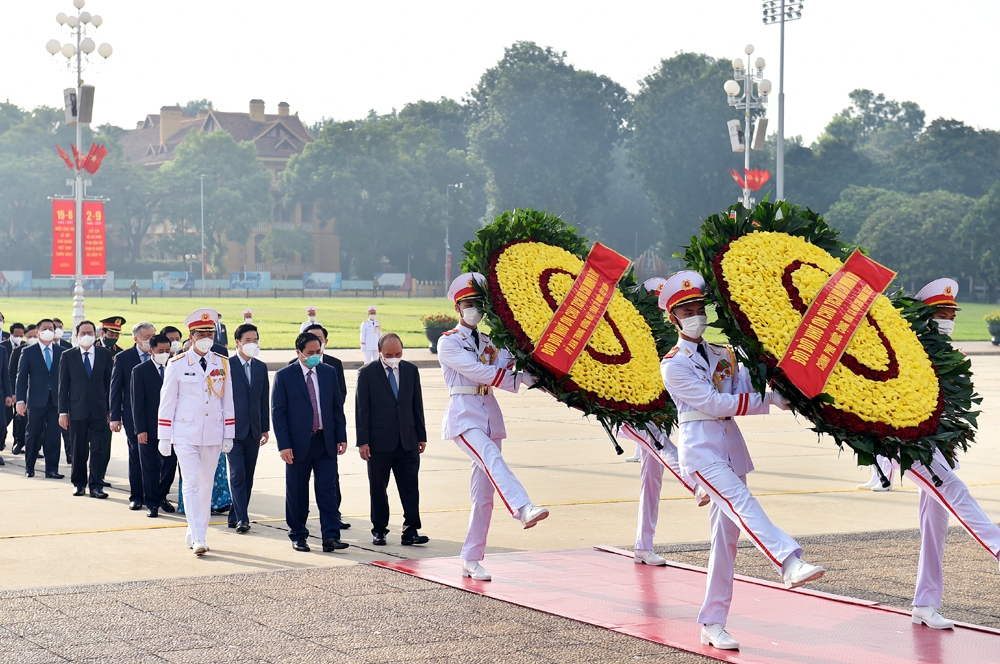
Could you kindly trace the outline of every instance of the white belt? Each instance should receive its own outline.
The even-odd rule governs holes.
[[[681,423],[700,421],[731,420],[731,417],[718,418],[700,411],[693,410],[679,413],[678,418],[678,422]]]
[[[454,386],[449,389],[450,395],[471,395],[486,396],[492,394],[492,387],[487,385],[479,385],[477,386]]]

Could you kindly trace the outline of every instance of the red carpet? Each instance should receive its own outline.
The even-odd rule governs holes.
[[[728,629],[741,645],[741,651],[728,652],[701,645],[696,618],[705,590],[705,570],[676,563],[661,568],[633,564],[630,553],[603,546],[597,549],[508,553],[488,556],[484,564],[493,576],[493,582],[472,581],[461,576],[461,563],[456,557],[377,562],[372,564],[492,598],[729,662],[835,664],[1000,663],[1000,631],[966,624],[943,632],[911,624],[909,613],[875,603],[806,590],[788,591],[778,584],[737,576]]]

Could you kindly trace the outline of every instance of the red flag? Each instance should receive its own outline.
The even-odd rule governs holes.
[[[73,152],[74,160],[77,169],[81,168],[80,156],[79,152],[77,148],[74,144],[71,144],[72,152]]]
[[[70,160],[68,155],[65,152],[60,146],[56,145],[56,148],[59,155],[66,164],[69,169],[73,170],[73,165]]]
[[[758,190],[769,180],[770,174],[768,170],[761,171],[758,169],[754,169],[751,171],[746,171],[746,181],[749,188],[754,191]]]
[[[83,165],[83,168],[93,175],[98,171],[103,159],[107,154],[107,148],[103,145],[98,146],[93,144]]]
[[[741,189],[747,188],[745,182],[743,178],[737,170],[730,168],[729,171],[731,175]]]

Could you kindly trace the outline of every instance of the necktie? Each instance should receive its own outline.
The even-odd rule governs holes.
[[[203,371],[207,371],[207,361],[205,357],[201,357],[200,360],[200,364],[203,370]]]
[[[312,425],[312,433],[315,434],[320,428],[320,418],[318,401],[315,386],[313,382],[313,370],[310,369],[307,373],[306,380],[307,388],[309,395],[313,412]]]
[[[50,347],[46,346],[44,350],[44,357],[48,370],[51,370],[52,362],[51,355],[51,351]]]
[[[247,381],[248,386],[252,385],[251,384],[251,371],[250,362],[246,362],[244,365],[245,373]]]
[[[164,366],[160,365],[159,368],[159,373],[162,381],[164,378]]]
[[[392,390],[397,400],[398,400],[398,393],[399,395],[398,385],[394,373],[393,369],[389,368],[387,372],[389,382]]]
[[[472,336],[476,345],[476,349],[478,350],[478,348],[480,341],[478,330],[474,329],[472,332]]]
[[[703,345],[699,343],[697,347],[698,351],[705,361],[707,366],[710,366],[710,363],[708,359],[707,353]]]
[[[89,356],[89,351],[84,352],[84,366],[89,379],[92,375],[92,365]]]
[[[145,352],[141,353],[141,362],[145,362],[149,359],[150,355],[149,353],[143,353]]]

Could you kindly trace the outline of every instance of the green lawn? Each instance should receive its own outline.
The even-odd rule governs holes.
[[[215,308],[222,313],[231,336],[242,319],[244,305],[253,309],[255,324],[260,328],[262,349],[292,349],[301,322],[305,320],[305,308],[310,302],[318,308],[318,320],[330,331],[330,348],[359,348],[359,325],[366,316],[366,308],[373,303],[377,306],[383,331],[398,333],[409,347],[425,347],[427,343],[419,318],[423,314],[452,312],[453,307],[447,298],[394,298],[381,300],[368,298],[318,298],[314,300],[294,298],[254,298],[249,301],[237,298],[167,298],[141,297],[139,305],[130,305],[128,297],[88,297],[86,303],[87,318],[95,321],[113,315],[123,315],[128,321],[126,328],[140,320],[148,320],[158,327],[171,324],[183,329],[183,320],[192,311],[203,306]],[[0,308],[5,318],[5,331],[14,322],[30,323],[46,317],[58,316],[69,326],[72,316],[72,299],[68,297],[30,297],[0,298]],[[964,303],[958,315],[954,339],[958,341],[990,340],[983,317],[1000,306]],[[724,342],[721,334],[711,328],[706,336],[711,342]],[[131,344],[131,338],[126,332],[121,346],[126,347]],[[714,311],[709,310],[710,321],[715,319]]]

